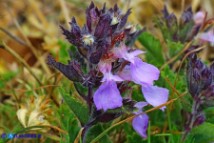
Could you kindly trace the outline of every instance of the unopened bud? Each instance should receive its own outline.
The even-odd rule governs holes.
[[[199,117],[198,115],[194,122],[194,126],[196,126],[200,125],[205,122],[205,118],[206,119],[204,114],[200,114]]]

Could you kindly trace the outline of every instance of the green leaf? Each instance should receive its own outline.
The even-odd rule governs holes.
[[[90,142],[91,141],[95,138],[101,133],[104,131],[104,130],[101,124],[98,124],[94,126],[89,129],[86,135],[86,142]],[[112,143],[112,142],[108,136],[109,135],[106,135],[102,137],[99,141],[101,143]]]
[[[190,139],[194,140],[194,143],[209,143],[214,142],[214,124],[213,124],[206,122],[201,125],[193,129],[188,137],[188,138],[192,138]]]
[[[59,88],[61,95],[63,98],[65,102],[69,107],[71,110],[79,120],[82,123],[80,124],[84,124],[88,121],[89,115],[89,111],[86,104],[82,103],[77,99],[71,96],[70,94],[66,93],[65,92],[63,88]]]
[[[59,40],[58,43],[60,45],[59,56],[59,61],[66,64],[68,60],[70,60],[71,57],[69,55],[69,51],[73,52],[72,53],[76,52],[76,48],[68,43],[61,40]]]
[[[207,108],[204,110],[206,118],[206,121],[214,124],[214,107],[210,107],[208,108]]]
[[[74,113],[71,112],[69,108],[66,104],[62,104],[59,109],[58,114],[58,118],[59,118],[61,123],[61,127],[62,129],[67,131],[69,133],[67,134],[62,134],[61,136],[65,137],[64,138],[61,142],[74,142],[74,141],[76,138],[81,128],[81,126],[80,126],[78,121],[74,114]]]
[[[180,49],[181,51],[184,46],[183,44],[179,42],[175,42],[168,40],[167,41],[167,45],[169,49],[169,53],[170,57],[172,57],[176,55],[176,53],[177,55],[179,51],[180,53]]]
[[[162,53],[162,49],[160,41],[154,37],[154,36],[149,33],[145,32],[144,32],[140,35],[139,40],[141,43],[146,49],[146,55],[145,53],[147,61],[148,62],[155,65],[159,67],[163,64],[164,64],[164,58]]]

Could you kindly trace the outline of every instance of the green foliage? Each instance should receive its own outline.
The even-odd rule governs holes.
[[[125,123],[123,126],[125,134],[126,134],[126,143],[146,143],[146,140],[143,140],[142,137],[141,137],[136,133],[132,127],[133,126],[129,123]]]
[[[158,28],[159,29],[160,29],[164,39],[168,40],[172,40],[172,35],[175,31],[176,32],[174,28],[173,27],[173,32],[171,32],[171,29],[170,31],[165,22],[166,21],[164,21],[161,19],[157,17],[155,17],[154,20],[154,22]]]
[[[141,87],[139,86],[134,86],[133,88],[132,95],[132,99],[138,101],[142,101],[143,99],[142,90],[141,92]]]
[[[86,142],[90,142],[91,141],[95,138],[101,133],[104,131],[104,126],[103,128],[102,124],[97,124],[95,125],[88,130],[86,137]],[[106,135],[102,137],[99,141],[99,143],[112,143],[112,142],[109,137],[110,136]]]
[[[180,38],[180,39],[184,41],[185,40],[189,40],[186,38],[191,38],[187,36],[190,36],[187,34],[191,34],[192,30],[191,32],[192,27],[193,29],[194,23],[193,21],[190,22],[186,24],[181,26],[183,27],[179,28],[178,35]]]
[[[148,62],[155,65],[156,66],[160,67],[160,66],[164,64],[164,59],[162,51],[162,47],[160,41],[157,39],[151,34],[147,32],[143,32],[139,37],[139,40],[141,43],[146,49],[146,54],[145,54],[147,62]]]
[[[84,104],[79,101],[71,95],[65,92],[66,91],[62,88],[60,88],[59,93],[60,91],[61,95],[63,98],[65,102],[69,107],[70,109],[75,115],[79,120],[82,123],[80,124],[84,124],[88,121],[89,115],[89,111],[86,105],[87,104]]]
[[[211,123],[214,124],[214,107],[210,107],[204,110],[206,117],[206,121]]]
[[[177,56],[175,55],[179,53],[177,52],[180,52],[184,46],[183,44],[179,42],[175,42],[173,41],[167,40],[167,46],[169,50],[169,56],[172,57]]]
[[[6,83],[16,76],[17,72],[9,71],[3,74],[0,74],[0,89],[5,87]]]
[[[60,45],[59,56],[59,61],[63,63],[67,64],[68,60],[70,60],[71,56],[70,58],[69,52],[73,53],[76,52],[76,48],[69,43],[65,42],[66,41],[59,40],[58,43]]]
[[[73,142],[75,141],[73,140],[75,140],[77,136],[79,131],[80,131],[80,125],[78,121],[73,112],[71,112],[69,108],[66,104],[62,104],[59,109],[58,113],[58,117],[60,120],[61,126],[63,130],[67,131],[68,134],[61,134],[62,138],[63,137],[61,141],[62,143]]]
[[[199,126],[194,128],[191,132],[191,134],[187,137],[190,138],[186,141],[190,141],[191,139],[192,143],[194,140],[194,143],[209,143],[214,142],[214,124],[213,124],[207,122],[203,123],[203,124]]]

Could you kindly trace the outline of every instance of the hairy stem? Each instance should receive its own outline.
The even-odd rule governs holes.
[[[187,123],[187,127],[186,125],[185,130],[182,136],[182,137],[181,141],[184,142],[187,136],[192,129],[194,125],[194,123],[196,119],[198,111],[198,109],[200,105],[200,100],[194,98],[192,108],[191,115]]]

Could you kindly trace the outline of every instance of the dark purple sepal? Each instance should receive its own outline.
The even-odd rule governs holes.
[[[107,37],[105,36],[109,33],[111,26],[110,28],[111,16],[109,14],[105,14],[101,16],[95,30],[94,36],[98,39],[105,37]]]
[[[105,54],[107,51],[107,46],[108,48],[110,44],[109,43],[107,39],[103,39],[97,43],[97,46],[95,51],[91,53],[90,58],[89,56],[89,61],[94,64],[98,64],[103,54]]]
[[[128,9],[126,13],[121,19],[120,24],[119,22],[118,28],[120,29],[124,27],[128,19],[128,17],[131,13],[131,9]]]
[[[101,50],[97,50],[91,54],[89,59],[91,63],[96,64],[98,64],[103,54],[103,51]]]
[[[67,65],[63,64],[59,62],[56,62],[51,55],[48,55],[47,59],[47,63],[48,65],[53,67],[60,71],[60,72],[70,80],[76,82],[83,82],[83,74],[80,68],[80,66],[77,62],[73,61],[71,62]]]
[[[106,4],[105,2],[101,11],[102,14],[106,12]]]
[[[189,22],[193,21],[193,14],[192,9],[190,6],[188,9],[184,11],[182,15],[180,20],[182,25],[185,24],[189,23]]]
[[[121,9],[119,9],[117,4],[115,4],[113,10],[115,11],[113,12],[117,12]]]
[[[205,97],[205,100],[210,100],[214,98],[214,84],[211,85],[205,90],[200,94]]]
[[[73,34],[77,41],[80,41],[82,36],[81,35],[81,31],[79,26],[78,26],[76,21],[74,17],[73,16],[71,23],[70,21],[71,29],[71,33]]]
[[[193,61],[195,59],[190,58],[188,62],[187,69],[187,84],[189,91],[192,96],[197,96],[200,92],[200,82],[201,76],[199,70],[195,68],[195,65]]]
[[[86,23],[88,28],[91,33],[92,30],[92,22],[91,11],[94,7],[94,3],[92,1],[91,3],[87,9],[86,10]]]
[[[140,33],[141,34],[146,30],[144,27],[143,29],[137,30],[135,33],[131,34],[126,34],[126,45],[132,47],[134,43],[138,37],[139,35],[140,37]]]
[[[165,19],[169,16],[169,13],[165,4],[163,11],[162,9],[162,12]]]
[[[62,28],[63,36],[64,34],[66,38],[71,44],[76,45],[78,45],[78,43],[77,43],[75,38],[73,34],[69,31],[64,28],[65,27],[60,26],[61,30]]]
[[[212,74],[209,68],[207,67],[205,68],[201,71],[201,87],[203,90],[207,88],[209,87],[207,86],[210,86],[212,82]]]
[[[172,29],[172,27],[177,27],[177,18],[176,17],[173,13],[169,15],[166,19],[166,23],[168,28]]]

